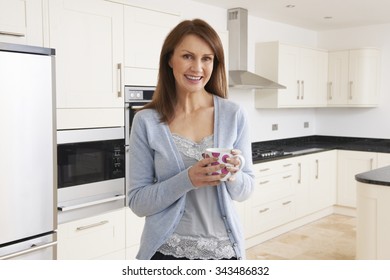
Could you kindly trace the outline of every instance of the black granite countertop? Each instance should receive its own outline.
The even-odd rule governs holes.
[[[252,143],[252,150],[260,149],[265,150],[284,150],[288,155],[274,158],[254,161],[256,163],[288,157],[318,152],[335,149],[361,151],[371,152],[390,153],[390,139],[368,138],[348,137],[314,135],[312,136],[307,136],[266,141],[256,142]]]
[[[355,175],[355,179],[359,182],[370,184],[388,186],[390,186],[390,166],[380,168],[370,171],[366,172]]]

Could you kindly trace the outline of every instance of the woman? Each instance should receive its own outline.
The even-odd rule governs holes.
[[[241,228],[233,204],[233,200],[242,201],[248,198],[253,190],[254,177],[252,172],[251,149],[246,117],[240,107],[226,99],[227,93],[223,48],[217,33],[203,20],[184,21],[174,28],[167,37],[161,51],[158,83],[151,103],[135,115],[130,136],[130,177],[129,206],[137,215],[146,217],[137,259],[241,259],[245,257],[244,243]],[[210,147],[232,148],[232,154],[240,153],[247,159],[245,165],[238,171],[241,162],[235,158],[229,161],[234,165],[228,169],[233,174],[228,181],[221,182],[222,175],[209,175],[226,166],[220,165],[211,165],[216,159],[201,157],[204,150]]]

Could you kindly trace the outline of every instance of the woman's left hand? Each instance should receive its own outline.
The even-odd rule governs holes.
[[[228,181],[234,181],[235,179],[235,174],[241,169],[239,168],[242,163],[239,157],[231,157],[227,159],[227,162],[233,165],[234,166],[228,166],[227,169],[231,174],[231,175],[228,179]],[[237,155],[241,154],[241,151],[237,149],[232,149],[230,154]]]

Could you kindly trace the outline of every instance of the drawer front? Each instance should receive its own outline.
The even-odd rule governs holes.
[[[75,260],[90,259],[96,259],[108,254],[125,248],[125,212],[124,209],[108,213],[101,215],[58,225],[58,259],[71,259]]]
[[[260,177],[255,179],[255,190],[251,198],[252,206],[259,205],[268,202],[274,201],[293,194],[295,191],[295,185],[294,185],[296,174],[292,170],[290,171],[274,175]]]
[[[269,203],[263,204],[256,207],[251,207],[251,216],[250,231],[252,236],[259,234],[266,231],[290,221],[294,216],[294,201],[292,195],[283,199]]]
[[[290,159],[288,160],[278,160],[270,162],[258,164],[255,164],[254,167],[256,177],[268,176],[274,174],[281,173],[292,170],[296,168],[296,164]]]

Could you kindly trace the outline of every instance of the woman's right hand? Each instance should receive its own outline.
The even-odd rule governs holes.
[[[223,164],[219,164],[213,165],[211,164],[217,162],[218,158],[209,157],[211,158],[205,158],[199,161],[190,168],[189,167],[188,174],[190,179],[192,183],[195,187],[216,186],[220,183],[220,179],[226,175],[210,175],[226,166]]]

